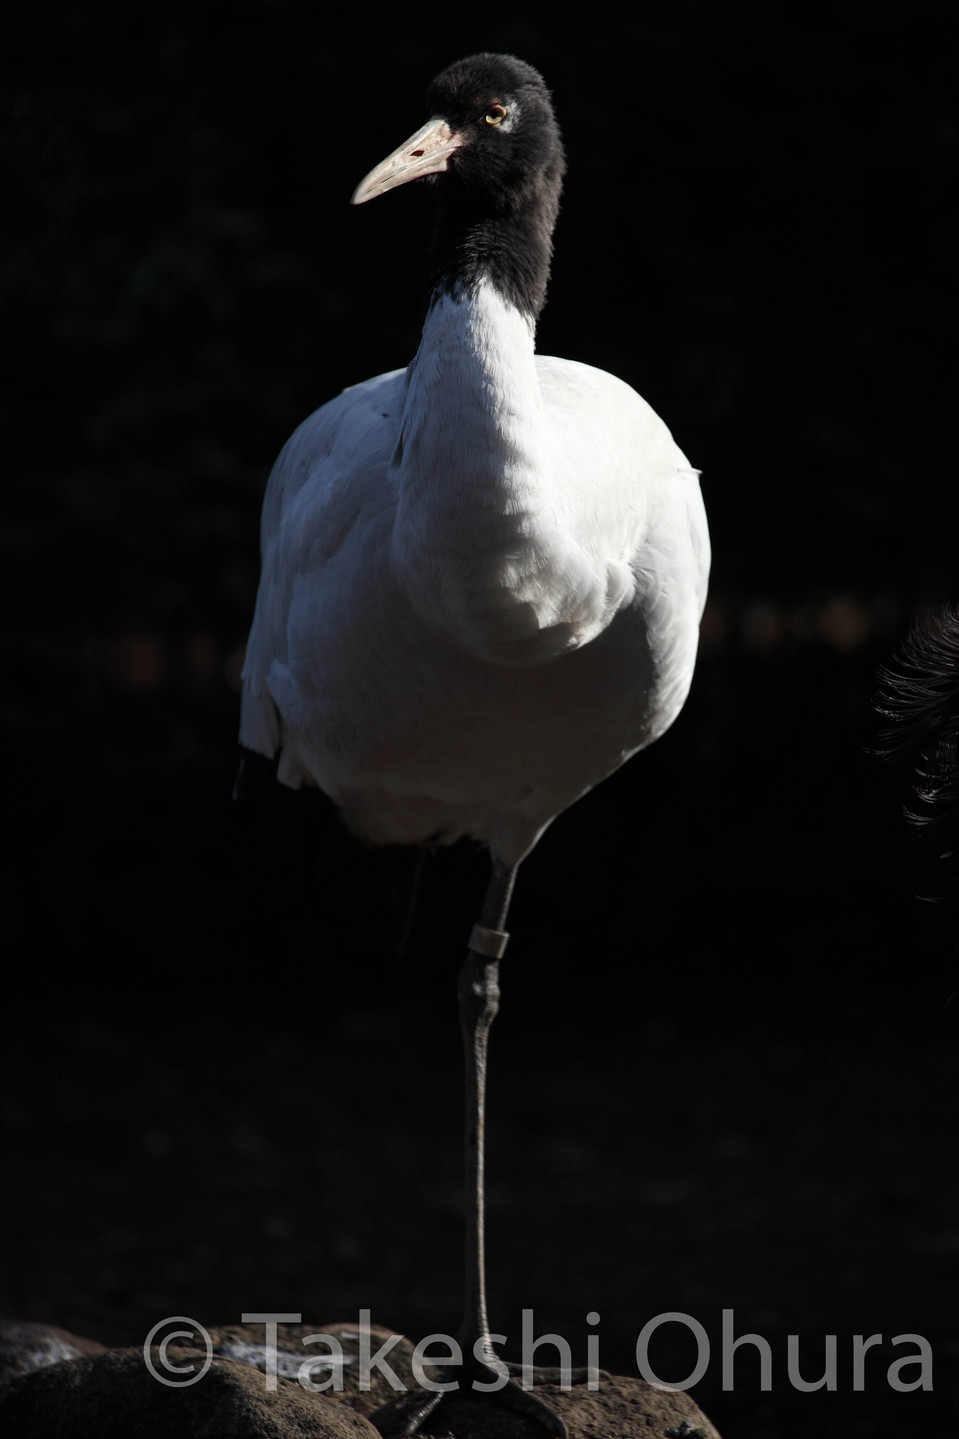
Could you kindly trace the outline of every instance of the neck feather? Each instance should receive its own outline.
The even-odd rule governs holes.
[[[526,601],[527,582],[541,564],[538,535],[542,526],[549,443],[535,363],[532,319],[510,304],[492,284],[483,281],[470,288],[435,292],[419,349],[410,369],[400,437],[390,468],[399,495],[391,550],[393,570],[418,613],[478,653],[497,652],[537,622]]]
[[[399,442],[393,460],[409,489],[426,488],[434,502],[442,503],[445,494],[460,506],[466,498],[484,503],[488,497],[508,494],[521,473],[537,462],[539,445],[543,438],[542,407],[535,365],[533,321],[485,278],[474,284],[435,289],[424,325],[420,346],[408,372],[407,394]]]
[[[559,176],[547,176],[524,196],[508,195],[499,202],[462,190],[444,191],[439,202],[438,222],[430,252],[430,279],[432,291],[452,294],[485,281],[492,285],[511,306],[535,322],[545,302],[552,250],[552,234],[559,206]]]

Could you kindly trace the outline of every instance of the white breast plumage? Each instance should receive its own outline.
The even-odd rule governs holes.
[[[534,356],[530,324],[487,288],[435,306],[413,365],[347,391],[308,419],[287,444],[271,477],[263,520],[263,575],[245,669],[241,743],[263,753],[281,752],[280,777],[287,784],[316,783],[340,805],[349,824],[373,841],[416,843],[473,835],[509,863],[522,858],[554,815],[667,727],[681,708],[691,679],[708,566],[708,537],[696,476],[663,424],[635,392],[611,376],[578,363]]]

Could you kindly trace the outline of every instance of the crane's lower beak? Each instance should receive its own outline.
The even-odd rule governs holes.
[[[371,171],[361,182],[352,196],[351,204],[360,204],[412,179],[445,171],[448,167],[449,157],[465,142],[462,134],[452,131],[444,119],[435,116]]]

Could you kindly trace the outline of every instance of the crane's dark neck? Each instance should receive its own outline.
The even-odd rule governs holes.
[[[438,219],[430,252],[430,286],[433,296],[473,289],[482,281],[490,282],[508,303],[535,322],[545,301],[552,249],[552,234],[559,206],[560,175],[546,175],[524,195],[499,196],[450,185],[439,201]]]

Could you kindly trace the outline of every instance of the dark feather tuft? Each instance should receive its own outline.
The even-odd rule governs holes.
[[[909,762],[914,770],[913,802],[906,815],[940,861],[956,861],[959,850],[959,605],[946,605],[918,619],[892,663],[880,670],[876,709],[888,723],[881,734],[878,752],[886,759]],[[959,898],[959,866],[954,863],[946,889]]]

